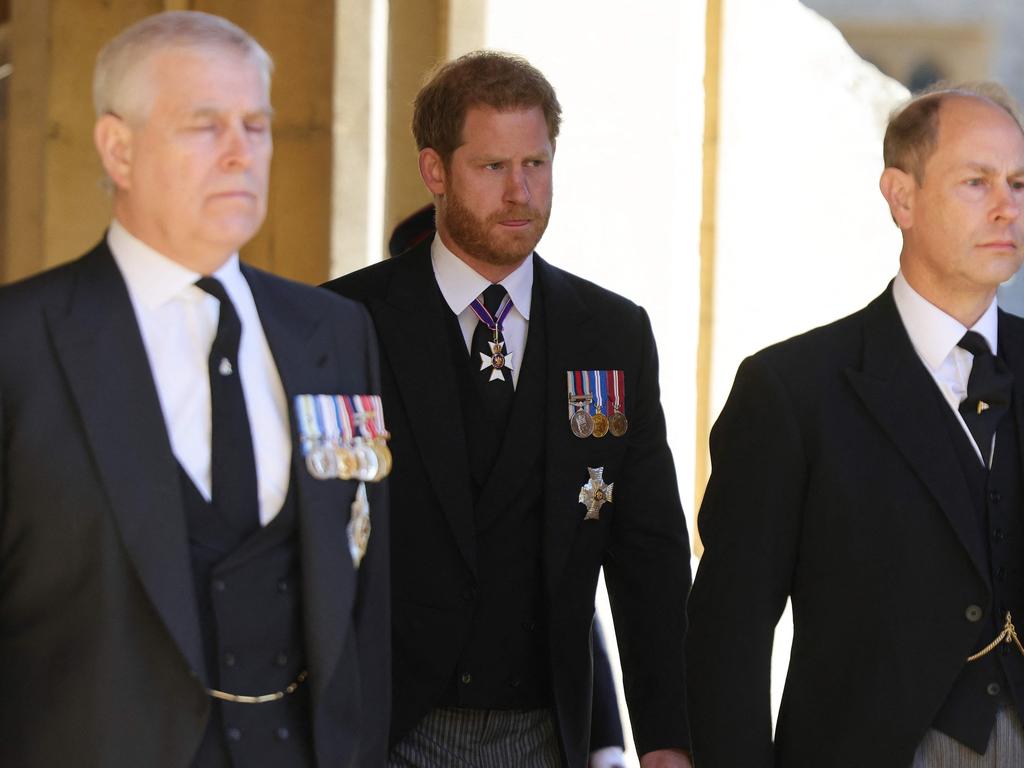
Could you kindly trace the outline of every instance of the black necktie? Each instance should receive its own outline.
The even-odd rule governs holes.
[[[504,336],[499,328],[497,334],[482,321],[478,321],[472,340],[471,364],[475,370],[485,402],[495,420],[504,423],[508,413],[514,392],[511,367],[519,364],[514,352],[510,354],[504,343]],[[497,318],[501,304],[507,293],[503,286],[496,284],[488,287],[483,293],[483,305],[492,318]]]
[[[241,326],[237,313],[222,284],[215,278],[205,277],[195,282],[198,287],[218,299],[220,304],[217,331],[211,347],[208,363],[210,384],[212,429],[211,450],[212,504],[225,520],[243,536],[259,527],[259,508],[256,471],[251,432],[239,373],[238,356]]]
[[[992,354],[985,339],[975,331],[968,331],[957,344],[974,356],[968,383],[966,399],[959,405],[959,410],[987,464],[992,446],[992,438],[1002,417],[1009,408],[1013,385],[1013,376],[1001,359]]]

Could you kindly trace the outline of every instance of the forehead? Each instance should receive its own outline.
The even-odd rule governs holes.
[[[502,149],[532,152],[545,151],[550,152],[551,148],[547,125],[543,111],[539,106],[521,109],[499,110],[485,106],[473,106],[467,110],[463,125],[462,136],[463,147],[471,150],[484,149],[498,151]]]
[[[235,109],[256,110],[269,109],[269,84],[266,73],[254,57],[232,49],[208,47],[169,47],[154,52],[148,59],[146,67],[154,105],[174,109]]]
[[[1000,168],[1011,166],[1018,168],[1024,165],[1024,134],[1013,118],[999,106],[979,98],[955,96],[944,100],[939,111],[935,150],[927,165],[950,165],[977,164]]]

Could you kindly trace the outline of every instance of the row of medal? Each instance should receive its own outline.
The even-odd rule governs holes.
[[[302,449],[308,470],[313,477],[323,480],[334,479],[378,482],[388,476],[392,467],[392,456],[386,442],[390,436],[385,427],[381,397],[372,395],[318,395],[308,394],[296,396],[295,405]]]
[[[620,370],[600,371],[585,371],[567,371],[568,403],[569,424],[573,434],[580,438],[594,437],[601,438],[610,432],[615,437],[622,437],[628,429],[628,421],[625,415],[624,400],[625,393],[624,372]]]

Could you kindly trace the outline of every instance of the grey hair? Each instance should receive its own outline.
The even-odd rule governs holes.
[[[260,68],[268,89],[273,71],[273,61],[264,48],[250,35],[240,27],[221,17],[199,11],[169,11],[147,17],[124,30],[104,46],[97,57],[93,80],[93,102],[97,117],[110,113],[125,117],[130,113],[134,118],[147,109],[142,105],[137,76],[148,58],[160,51],[172,48],[194,48],[235,51],[249,58]]]

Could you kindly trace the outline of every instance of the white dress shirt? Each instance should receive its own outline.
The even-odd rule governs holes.
[[[206,500],[211,499],[211,409],[208,357],[219,319],[219,301],[193,284],[202,276],[167,258],[134,237],[115,218],[110,227],[106,240],[127,286],[154,379],[173,453]],[[290,477],[291,441],[286,396],[263,330],[252,294],[235,254],[213,276],[221,282],[234,305],[242,326],[238,364],[254,448],[261,524],[266,525],[277,515],[286,495]]]
[[[490,281],[476,272],[447,248],[442,241],[439,235],[435,235],[431,248],[431,258],[434,275],[445,301],[458,318],[467,350],[472,353],[472,337],[479,320],[469,305],[473,300],[481,297],[484,290],[491,285]],[[510,353],[513,385],[517,384],[526,344],[532,296],[533,278],[533,256],[527,258],[516,270],[500,282],[511,298],[513,307],[504,320],[502,332],[505,343],[506,359]]]
[[[997,353],[998,325],[997,303],[995,299],[978,321],[969,329],[925,299],[912,288],[900,271],[893,282],[893,297],[902,322],[919,357],[927,368],[974,448],[979,460],[988,465],[991,460],[993,446],[986,446],[984,457],[958,410],[959,405],[967,396],[967,386],[974,355],[956,345],[968,330],[976,331],[984,338],[993,354]]]

